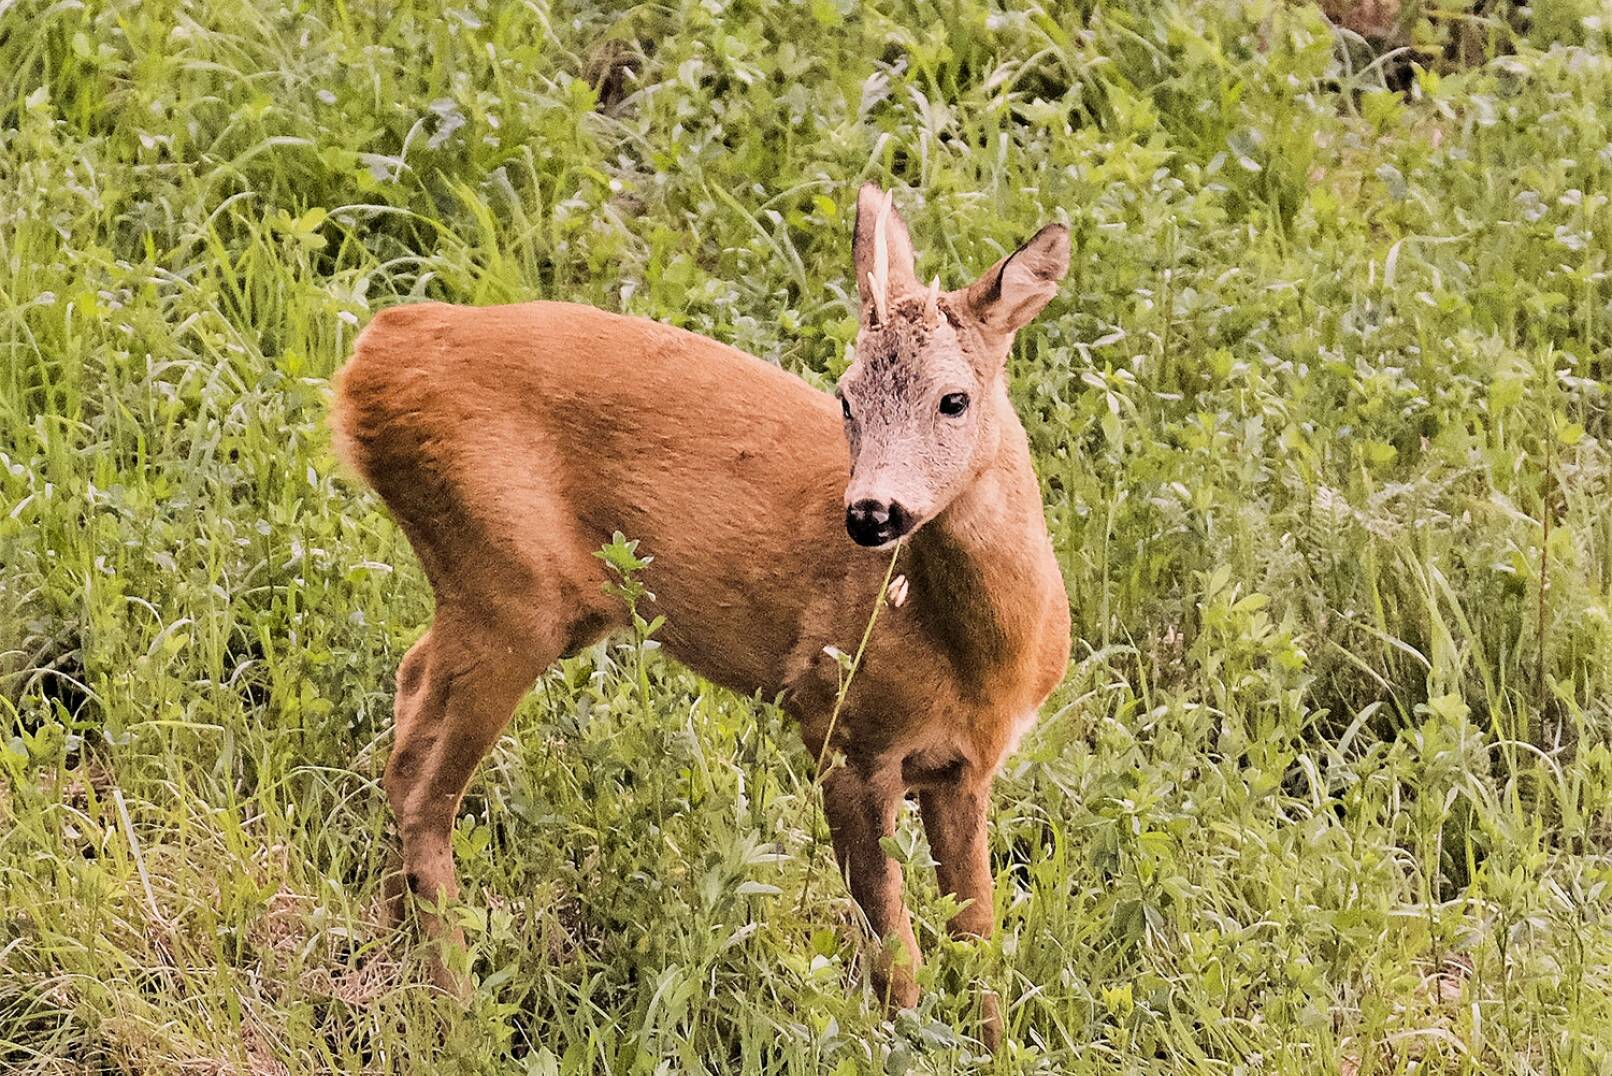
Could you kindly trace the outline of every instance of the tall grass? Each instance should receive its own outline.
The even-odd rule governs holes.
[[[1412,11],[1407,87],[1304,3],[1124,0],[994,8],[979,0],[682,2],[614,9],[529,3],[0,2],[0,1067],[17,1072],[1601,1072],[1612,1063],[1612,511],[1607,384],[1612,380],[1612,18],[1589,3],[1537,15],[1532,38],[1491,13],[1484,62],[1454,67],[1438,52],[1462,5],[1426,3]],[[547,675],[474,783],[455,839],[478,986],[468,1014],[430,993],[409,948],[377,923],[378,882],[391,839],[377,780],[389,746],[391,672],[429,616],[429,590],[378,504],[337,473],[323,430],[328,376],[378,306],[425,297],[480,303],[550,296],[652,316],[718,337],[827,385],[855,333],[848,216],[861,178],[896,184],[928,274],[961,280],[1048,218],[1071,225],[1073,281],[1011,359],[1081,642],[1066,681],[997,787],[992,838],[1002,932],[987,947],[949,943],[922,839],[909,819],[900,837],[933,991],[893,1022],[860,989],[856,920],[818,838],[812,763],[774,707],[720,692],[629,641],[599,648]],[[1011,1043],[992,1060],[971,1040],[974,982],[1001,994]]]

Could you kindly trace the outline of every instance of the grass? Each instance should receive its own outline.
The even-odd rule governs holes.
[[[1607,395],[1612,376],[1612,13],[1596,0],[1537,2],[1532,30],[1495,4],[1484,22],[1432,0],[1406,10],[1410,51],[1375,58],[1299,2],[1127,0],[991,8],[982,0],[669,2],[614,10],[533,3],[0,2],[0,1067],[9,1072],[1594,1073],[1612,1063],[1612,469]],[[929,274],[960,281],[1048,218],[1068,222],[1076,242],[1072,280],[1011,361],[1080,640],[1066,681],[996,787],[993,836],[1001,933],[990,946],[952,945],[914,821],[900,835],[932,988],[918,1011],[887,1022],[856,976],[859,941],[815,813],[811,762],[773,706],[719,692],[629,640],[566,663],[543,679],[473,785],[456,838],[478,986],[468,1014],[426,989],[416,956],[376,922],[389,819],[376,783],[388,750],[391,673],[429,615],[429,591],[403,540],[373,499],[336,471],[323,427],[329,376],[375,308],[424,296],[478,304],[552,296],[658,317],[733,343],[827,385],[855,332],[847,215],[862,178],[895,184]],[[969,1038],[975,984],[1001,993],[1012,1044],[988,1059]],[[1454,27],[1488,51],[1471,66],[1440,59]]]

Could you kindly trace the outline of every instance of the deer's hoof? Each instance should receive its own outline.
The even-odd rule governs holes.
[[[980,1001],[980,1038],[987,1051],[994,1054],[1000,1049],[1005,1029],[1004,1021],[998,996],[994,991],[987,990],[982,993]]]

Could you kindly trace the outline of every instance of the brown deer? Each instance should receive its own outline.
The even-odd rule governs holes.
[[[1003,370],[1015,332],[1050,302],[1069,263],[1067,230],[1050,224],[967,287],[947,292],[918,282],[908,230],[886,194],[870,183],[859,194],[853,247],[862,318],[853,361],[832,397],[773,365],[684,330],[578,305],[542,301],[483,309],[423,302],[378,312],[339,377],[333,418],[340,453],[382,496],[417,553],[436,595],[436,617],[398,669],[394,746],[383,779],[400,831],[406,889],[434,903],[457,894],[449,837],[464,787],[525,693],[549,665],[629,623],[623,604],[605,593],[606,567],[592,554],[619,531],[654,557],[643,573],[666,651],[706,677],[742,693],[781,698],[815,758],[844,756],[819,775],[836,857],[877,944],[871,979],[892,1006],[913,1005],[918,951],[903,900],[900,866],[880,849],[909,790],[916,790],[942,889],[965,903],[949,926],[959,936],[988,936],[994,921],[986,826],[991,779],[1067,668],[1071,618],[1023,428],[1010,404]],[[825,746],[843,674],[831,650],[855,651],[899,543],[896,581]],[[428,931],[461,944],[454,931],[427,914]],[[438,962],[438,982],[463,988]]]

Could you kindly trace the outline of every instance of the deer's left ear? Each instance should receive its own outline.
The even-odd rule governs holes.
[[[1070,242],[1067,227],[1050,223],[1016,250],[995,264],[964,292],[966,308],[985,329],[998,335],[1009,335],[1035,318],[1057,293],[1059,283],[1067,272],[1070,256]]]
[[[891,299],[916,290],[913,248],[905,221],[894,208],[892,196],[873,183],[863,184],[859,192],[853,246],[853,257],[863,318],[869,325],[887,321]]]

